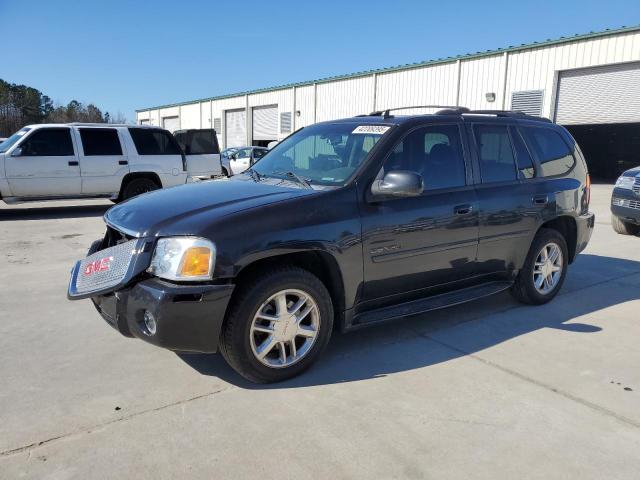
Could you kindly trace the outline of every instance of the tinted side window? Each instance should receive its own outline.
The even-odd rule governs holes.
[[[518,169],[520,178],[531,178],[535,177],[535,169],[531,155],[519,133],[515,128],[510,128],[511,135],[516,153]]]
[[[89,156],[116,155],[122,155],[122,150],[117,131],[114,129],[100,129],[96,128],[86,129],[83,128],[79,129],[84,152],[84,155]]]
[[[191,154],[219,154],[219,148],[215,137],[215,133],[211,130],[204,130],[202,131],[197,131],[191,132],[191,138],[188,150],[184,150]]]
[[[484,183],[514,180],[516,179],[515,159],[508,131],[506,126],[498,125],[474,125],[474,131],[480,164],[482,181]]]
[[[74,151],[69,128],[45,128],[36,130],[21,146],[23,156],[74,156]]]
[[[131,135],[137,151],[139,155],[181,155],[181,150],[177,143],[170,133],[164,130],[158,130],[143,128],[130,128],[129,131]]]
[[[399,170],[408,170],[422,174],[425,190],[431,190],[464,186],[466,183],[465,166],[458,125],[433,125],[415,130],[407,135],[402,141],[398,143],[385,162],[384,171]]]
[[[180,147],[183,151],[183,152],[187,153],[186,147],[187,141],[187,134],[186,132],[183,132],[179,133],[174,133],[174,137],[176,141]]]
[[[573,167],[575,160],[568,146],[557,131],[547,128],[523,127],[522,132],[525,139],[540,163],[543,177],[559,175],[566,173]]]

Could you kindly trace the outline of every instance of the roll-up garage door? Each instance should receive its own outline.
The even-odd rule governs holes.
[[[640,63],[630,63],[561,72],[559,78],[556,113],[556,122],[565,125],[640,122]]]
[[[265,141],[277,140],[278,136],[278,109],[277,105],[270,105],[272,106],[256,107],[253,108],[252,116],[253,140],[267,140]]]
[[[229,110],[225,112],[225,148],[243,146],[245,146],[247,142],[246,133],[246,111],[242,109],[240,110]]]
[[[173,133],[175,131],[180,129],[180,124],[179,117],[175,116],[171,116],[173,117],[163,117],[162,122],[163,128]]]

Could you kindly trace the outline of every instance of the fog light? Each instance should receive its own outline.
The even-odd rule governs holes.
[[[153,315],[150,311],[146,310],[145,309],[144,318],[144,322],[147,332],[145,332],[149,335],[154,335],[156,332],[157,326],[156,321]]]

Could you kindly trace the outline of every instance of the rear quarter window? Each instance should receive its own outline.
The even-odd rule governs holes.
[[[136,149],[139,155],[182,155],[181,150],[176,141],[170,133],[164,130],[160,130],[144,128],[130,128],[129,130]]]
[[[537,158],[541,169],[541,176],[547,177],[561,175],[565,174],[571,170],[575,164],[575,158],[571,150],[559,132],[548,128],[534,127],[520,127],[522,134],[530,149]]]

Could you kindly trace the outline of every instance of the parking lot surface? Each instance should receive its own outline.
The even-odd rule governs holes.
[[[333,338],[324,357],[305,375],[279,385],[250,386],[227,367],[219,355],[179,355],[119,335],[98,316],[90,301],[70,302],[65,298],[70,266],[104,230],[101,217],[110,202],[63,202],[0,206],[0,478],[259,478],[482,478],[597,478],[638,479],[640,467],[640,238],[614,234],[609,220],[610,185],[594,185],[592,207],[596,214],[596,228],[589,247],[576,260],[558,297],[543,307],[518,305],[507,293],[476,302]]]

